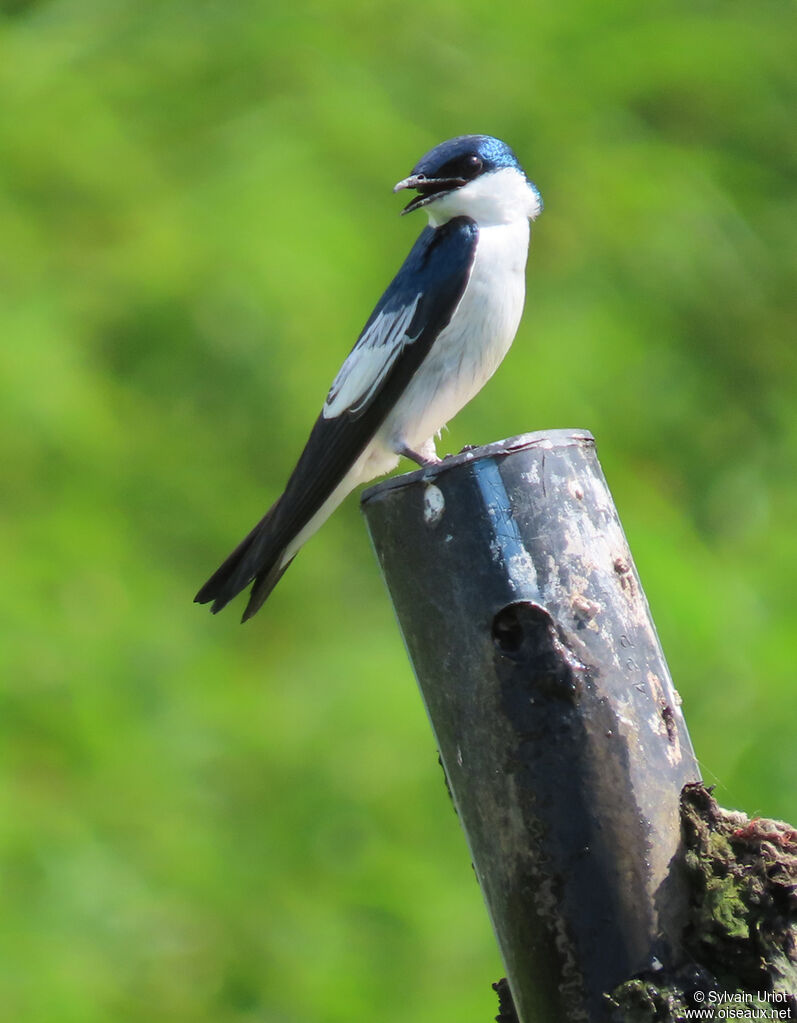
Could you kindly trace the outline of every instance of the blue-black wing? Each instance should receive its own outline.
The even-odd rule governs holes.
[[[302,454],[281,498],[197,594],[198,603],[212,602],[215,613],[252,581],[257,580],[243,619],[250,617],[262,604],[286,567],[279,567],[283,551],[326,501],[370,442],[430,350],[437,336],[449,322],[464,292],[471,271],[479,230],[470,218],[458,217],[437,228],[427,227],[419,237],[399,271],[377,305],[332,386]]]

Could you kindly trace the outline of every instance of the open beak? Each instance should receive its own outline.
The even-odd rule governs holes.
[[[412,199],[401,212],[402,216],[423,206],[465,184],[466,180],[462,178],[429,178],[422,174],[414,174],[398,182],[393,189],[394,193],[404,189],[416,189],[420,194]]]

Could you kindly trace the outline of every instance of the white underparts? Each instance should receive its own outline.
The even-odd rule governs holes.
[[[418,451],[478,393],[497,368],[509,349],[518,328],[525,298],[525,272],[529,235],[528,219],[480,227],[472,269],[462,297],[449,323],[435,340],[428,354],[383,424],[373,443],[374,461],[380,448],[386,459],[403,444]]]

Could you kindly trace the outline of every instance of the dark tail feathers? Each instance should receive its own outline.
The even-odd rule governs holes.
[[[203,604],[212,602],[211,613],[218,613],[239,593],[254,581],[250,597],[242,618],[243,623],[253,616],[265,601],[291,562],[279,567],[284,548],[275,535],[274,520],[279,503],[278,501],[251,532],[236,548],[197,593],[195,602]]]

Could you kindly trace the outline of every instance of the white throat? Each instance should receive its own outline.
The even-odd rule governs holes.
[[[535,186],[530,183],[522,172],[512,167],[507,167],[482,175],[425,206],[431,226],[437,227],[458,216],[468,216],[481,227],[515,222],[519,220],[535,219],[542,209],[541,197]]]

